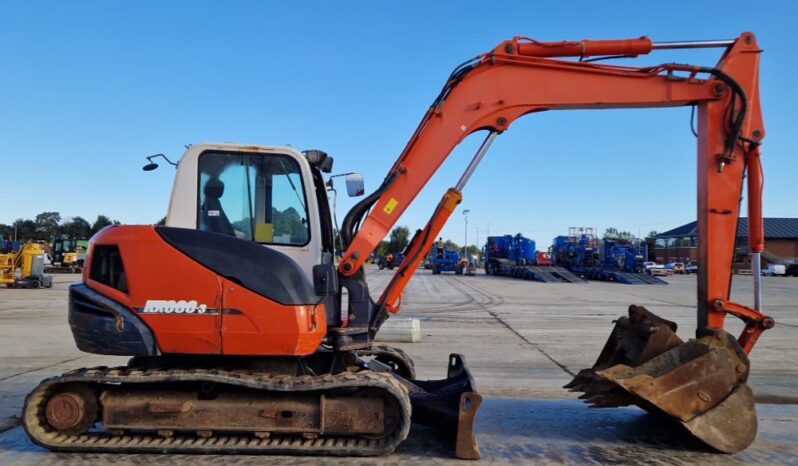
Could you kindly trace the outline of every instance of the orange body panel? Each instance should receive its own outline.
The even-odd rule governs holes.
[[[235,283],[223,280],[224,289],[223,304],[225,310],[222,317],[222,345],[224,354],[237,355],[306,355],[315,353],[326,333],[326,314],[324,306],[284,306],[267,300],[263,297]]]
[[[104,230],[93,237],[92,247],[103,245],[118,245],[127,277],[128,293],[124,293],[91,279],[91,264],[89,259],[82,278],[88,286],[134,311],[153,332],[161,352],[183,354],[219,354],[287,356],[304,355],[315,352],[326,332],[326,314],[323,306],[284,306],[222,278],[165,242],[152,226],[116,226]],[[208,308],[202,313],[143,313],[148,300],[175,301],[194,301]]]

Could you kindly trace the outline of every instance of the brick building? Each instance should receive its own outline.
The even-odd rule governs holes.
[[[763,260],[763,267],[770,263],[798,263],[798,218],[764,218],[765,252],[762,256]],[[695,221],[657,235],[655,239],[655,260],[659,263],[697,261],[697,223]],[[748,218],[740,218],[737,231],[735,262],[735,269],[744,268],[750,268],[747,239],[748,235]]]

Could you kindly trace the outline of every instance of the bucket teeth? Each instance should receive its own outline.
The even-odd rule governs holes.
[[[618,319],[608,340],[593,368],[581,370],[565,388],[585,393],[578,397],[594,408],[615,407],[634,404],[652,413],[663,414],[678,422],[695,438],[722,452],[733,453],[743,450],[753,441],[758,427],[751,389],[745,384],[750,366],[745,354],[735,339],[722,330],[701,329],[698,339],[684,343],[675,335],[676,325],[638,306],[629,306],[629,316]]]
[[[615,326],[596,362],[591,368],[581,370],[564,388],[589,393],[597,393],[606,390],[607,381],[598,376],[596,372],[621,364],[636,366],[682,343],[675,333],[677,327],[675,323],[662,318],[652,313],[642,306],[631,305],[628,310],[628,317],[621,317],[615,321]],[[629,397],[619,397],[620,400]]]

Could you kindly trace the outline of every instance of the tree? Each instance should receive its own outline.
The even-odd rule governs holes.
[[[92,235],[92,226],[88,221],[81,217],[77,216],[70,219],[61,224],[60,229],[61,233],[77,239],[89,239]]]
[[[275,235],[282,235],[286,234],[290,235],[291,242],[297,244],[305,243],[307,239],[308,230],[302,217],[294,207],[287,207],[284,211],[280,211],[272,207],[272,217],[274,232]],[[247,226],[247,230],[251,229]]]
[[[13,241],[14,233],[14,229],[13,225],[1,224],[0,225],[0,240],[11,238]]]
[[[405,226],[397,226],[391,231],[388,243],[389,252],[400,252],[404,250],[409,242],[410,232],[409,228]]]
[[[111,225],[118,225],[121,223],[117,220],[112,220],[108,217],[101,214],[97,218],[91,227],[91,234],[94,235],[105,227]]]
[[[34,239],[41,239],[50,240],[59,233],[61,218],[60,213],[56,212],[42,212],[35,217],[35,229],[37,237]]]
[[[458,251],[458,252],[462,251],[462,247],[461,247],[456,243],[449,239],[445,240],[443,245],[445,249],[450,250]]]
[[[479,250],[478,246],[474,245],[468,245],[466,249],[468,256],[477,256],[479,252]]]
[[[390,251],[389,250],[389,242],[384,240],[379,243],[379,244],[375,251],[376,253],[377,258],[387,256],[387,255]]]
[[[645,239],[646,244],[647,248],[647,256],[651,262],[655,257],[656,237],[659,232],[651,230],[648,234]]]
[[[16,230],[16,236],[19,242],[24,242],[30,240],[39,239],[37,235],[36,228],[36,224],[33,220],[20,218],[15,221],[13,225]],[[51,239],[49,238],[40,238],[43,239]]]
[[[636,237],[631,233],[627,231],[620,231],[613,227],[608,227],[605,231],[603,235],[603,239],[608,239],[615,240],[622,244],[627,243],[631,243],[635,241]]]

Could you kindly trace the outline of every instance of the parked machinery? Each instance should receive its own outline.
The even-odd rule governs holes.
[[[78,273],[82,272],[85,259],[87,241],[80,241],[67,235],[57,235],[53,240],[52,245],[46,244],[42,245],[50,259],[50,264],[45,266],[45,273]]]
[[[613,281],[626,284],[649,284],[666,285],[666,282],[652,275],[646,274],[644,263],[648,260],[647,245],[641,241],[624,242],[613,239],[604,239],[601,244],[599,266],[596,270],[598,280]]]
[[[396,266],[397,267],[402,263],[404,259],[404,255],[400,252],[390,253],[387,255],[379,258],[378,263],[378,267],[380,271],[386,268],[389,270],[393,270]]]
[[[644,263],[647,259],[647,249],[645,243],[625,243],[618,240],[610,239],[598,240],[595,228],[571,227],[568,236],[559,236],[554,238],[551,253],[554,264],[568,269],[573,273],[590,280],[612,281],[627,284],[668,284],[658,278],[644,273]]]
[[[52,286],[52,280],[50,276],[44,274],[44,250],[38,243],[28,242],[16,251],[5,254],[0,254],[0,284],[4,284],[10,288],[38,288],[42,287],[49,288]]]
[[[453,272],[457,275],[462,275],[467,268],[467,260],[461,258],[460,253],[456,250],[449,249],[444,246],[442,239],[440,239],[431,249],[427,259],[433,274],[439,274],[443,272]]]
[[[547,253],[543,254],[537,251],[535,241],[527,238],[520,233],[515,235],[489,236],[484,247],[485,261],[485,272],[490,275],[503,275],[549,283],[564,282],[583,282],[583,280],[562,267],[552,267],[550,257]]]
[[[562,266],[575,273],[582,275],[583,270],[595,268],[599,262],[600,257],[599,250],[599,244],[596,234],[596,228],[578,227],[570,227],[568,236],[558,236],[554,238],[551,253],[552,261],[555,266]]]

